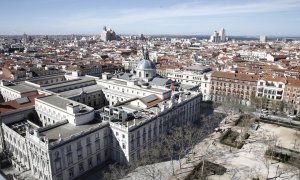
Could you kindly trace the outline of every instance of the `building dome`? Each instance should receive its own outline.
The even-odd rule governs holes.
[[[138,63],[137,68],[137,70],[155,70],[156,68],[155,64],[150,60],[145,59],[143,60],[142,60]]]

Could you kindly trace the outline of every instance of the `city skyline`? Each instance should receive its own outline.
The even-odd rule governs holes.
[[[117,34],[147,34],[196,35],[211,35],[214,29],[219,29],[223,27],[228,30],[228,35],[260,35],[264,34],[274,36],[299,36],[300,27],[298,26],[300,14],[298,10],[300,6],[300,0],[277,0],[273,1],[267,0],[262,0],[237,2],[232,0],[208,2],[198,1],[184,1],[186,2],[168,0],[162,1],[140,2],[135,0],[123,2],[112,1],[106,2],[91,1],[83,3],[77,0],[67,0],[63,1],[53,0],[40,1],[34,0],[30,0],[25,2],[19,1],[10,2],[6,1],[2,3],[5,8],[0,13],[2,20],[0,31],[0,35],[14,35],[23,33],[40,35],[45,34],[51,35],[60,34],[99,34],[103,26],[105,25],[115,30]]]

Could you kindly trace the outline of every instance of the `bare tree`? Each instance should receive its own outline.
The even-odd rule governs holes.
[[[264,158],[263,162],[267,170],[267,174],[266,176],[268,180],[270,172],[270,167],[273,160],[273,155],[276,144],[277,146],[278,141],[278,137],[274,134],[271,135],[267,135],[262,137],[262,141],[263,140],[266,145],[267,143],[269,154],[270,152],[269,156],[264,156]]]
[[[103,175],[103,179],[108,180],[116,180],[121,178],[125,176],[129,171],[127,167],[120,165],[116,163],[109,165],[107,170],[105,171]]]
[[[161,179],[161,177],[162,173],[157,164],[159,161],[160,163],[160,155],[161,157],[160,151],[157,150],[162,148],[162,147],[160,143],[156,143],[151,149],[142,151],[141,156],[143,157],[139,162],[139,166],[141,166],[141,170],[142,175],[149,179],[155,180],[156,179]]]
[[[239,136],[240,140],[240,141],[244,141],[246,137],[248,132],[255,120],[255,119],[251,117],[252,116],[248,114],[244,114],[241,118],[243,118],[239,121],[243,121],[241,123],[241,130],[240,128],[241,132]]]
[[[171,162],[172,174],[175,175],[174,159],[178,156],[180,169],[182,165],[182,159],[189,153],[194,149],[195,145],[205,138],[209,134],[213,131],[214,127],[217,123],[223,116],[220,115],[215,117],[213,116],[206,117],[201,120],[205,122],[201,125],[191,124],[181,127],[174,128],[170,130],[165,134],[161,136],[161,141],[156,142],[150,149],[141,150],[141,159],[138,159],[130,163],[129,167],[120,168],[120,167],[115,165],[109,167],[109,171],[107,171],[105,175],[106,179],[117,179],[124,176],[132,170],[140,166],[141,174],[149,179],[155,179],[160,178],[162,174],[161,170],[157,167],[157,163],[161,162],[164,159],[169,159]],[[205,154],[207,156],[202,160],[205,160],[209,153],[208,150]]]
[[[171,160],[172,168],[172,172],[173,176],[175,174],[174,161],[175,152],[174,145],[176,143],[176,139],[171,135],[173,134],[168,134],[170,135],[166,135],[162,137],[162,144],[164,148],[162,149],[162,153]]]

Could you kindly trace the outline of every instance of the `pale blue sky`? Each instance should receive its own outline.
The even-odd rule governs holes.
[[[146,0],[69,0],[0,0],[1,7],[0,16],[0,34],[20,34],[24,33],[31,34],[99,34],[104,25],[113,29],[119,34],[171,34],[194,35],[209,35],[214,31],[224,27],[229,35],[259,35],[300,36],[300,0]]]

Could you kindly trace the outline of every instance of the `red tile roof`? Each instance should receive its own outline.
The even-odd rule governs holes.
[[[288,84],[286,85],[293,86],[300,87],[300,79],[296,78],[294,78],[288,77],[287,80]]]
[[[5,102],[0,104],[0,111],[1,113],[6,112],[8,112],[23,108],[33,106],[35,105],[35,98],[41,97],[45,95],[43,94],[39,95],[31,96],[27,97],[29,101],[29,102],[24,103],[20,104],[15,100]]]
[[[259,78],[259,76],[255,75],[253,75],[237,73],[224,72],[218,71],[214,71],[211,76],[214,77],[230,79],[246,81],[257,81]]]
[[[155,100],[148,103],[142,100],[144,99],[142,98],[139,100],[142,102],[148,107],[152,106],[160,102],[162,99],[155,95],[152,96],[156,96],[156,99]]]
[[[270,75],[268,75],[263,77],[260,79],[267,81],[281,82],[285,83],[286,82],[286,78],[284,77],[279,76],[273,77]]]

